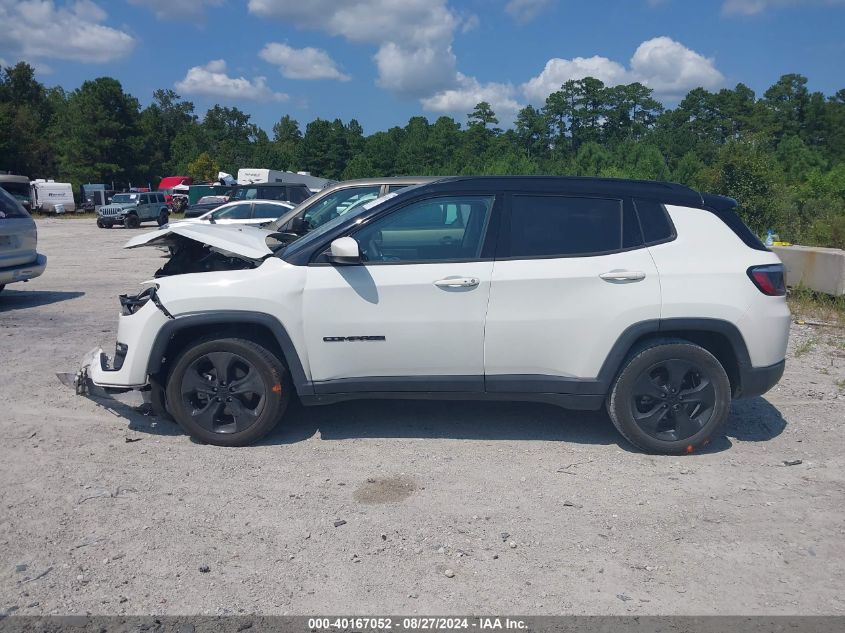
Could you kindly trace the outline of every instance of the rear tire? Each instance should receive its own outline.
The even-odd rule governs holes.
[[[708,443],[712,437],[719,433],[729,414],[731,399],[731,386],[724,368],[712,354],[700,346],[681,340],[657,340],[631,356],[617,378],[607,403],[607,409],[614,426],[631,443],[649,453],[678,454],[691,453]]]
[[[287,371],[278,357],[252,341],[234,338],[201,340],[184,350],[177,358],[167,380],[166,395],[166,408],[188,434],[199,441],[220,446],[244,446],[254,443],[272,431],[284,414],[291,396]]]
[[[0,286],[0,292],[2,292],[5,287],[5,284],[1,285]]]
[[[169,217],[167,211],[162,210],[159,215],[158,219],[157,220],[158,226],[163,226],[168,223],[169,219]]]
[[[126,216],[124,220],[124,224],[125,228],[130,229],[137,229],[140,225],[140,221],[137,215],[133,213]]]

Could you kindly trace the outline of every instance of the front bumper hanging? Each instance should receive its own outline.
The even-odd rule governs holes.
[[[61,383],[67,387],[74,389],[77,395],[94,395],[100,397],[107,397],[109,394],[105,389],[94,384],[90,376],[90,368],[93,362],[102,362],[101,358],[104,354],[101,348],[95,348],[84,356],[80,367],[76,373],[65,372],[56,374]]]

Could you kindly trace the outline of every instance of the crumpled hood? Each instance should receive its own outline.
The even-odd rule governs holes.
[[[127,242],[124,248],[134,248],[142,246],[167,246],[167,242],[175,235],[204,244],[221,253],[260,261],[273,254],[265,241],[273,232],[250,226],[225,226],[201,223],[179,222],[166,225],[157,230],[134,237]]]

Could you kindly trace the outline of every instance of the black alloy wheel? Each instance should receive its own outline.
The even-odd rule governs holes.
[[[713,381],[702,368],[689,361],[681,359],[670,359],[655,364],[640,374],[634,385],[630,400],[634,420],[645,433],[658,440],[669,441],[685,440],[697,434],[714,415],[716,400],[716,394]]]
[[[728,417],[732,393],[730,381],[724,368],[717,358],[706,349],[689,341],[677,339],[657,339],[644,344],[629,357],[612,387],[607,403],[607,410],[614,425],[625,438],[636,446],[649,452],[670,454],[691,453],[705,445],[718,433]]]
[[[190,411],[191,419],[199,426],[211,432],[228,434],[247,430],[256,422],[264,407],[268,388],[258,374],[258,370],[249,361],[234,353],[221,351],[206,354],[193,361],[184,373],[181,380],[181,392],[183,405]]]
[[[253,443],[271,431],[281,419],[292,395],[287,371],[281,360],[271,351],[254,341],[236,338],[208,338],[191,344],[179,354],[171,368],[166,370],[166,386],[162,401],[163,407],[191,436],[202,442],[223,446],[243,446]]]

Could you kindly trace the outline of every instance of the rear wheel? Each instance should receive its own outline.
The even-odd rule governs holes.
[[[673,454],[690,453],[704,445],[721,429],[729,414],[731,397],[730,383],[723,367],[712,354],[700,346],[684,341],[657,341],[635,354],[627,363],[614,384],[607,406],[611,420],[623,436],[636,446],[649,452]]]
[[[159,215],[157,220],[158,226],[163,226],[168,223],[168,218],[169,220],[168,214],[166,210],[162,210]]]
[[[129,229],[137,229],[140,225],[140,221],[137,215],[133,213],[126,216],[124,220],[124,226]]]
[[[285,368],[277,357],[252,341],[233,338],[204,340],[183,351],[177,359],[168,378],[166,392],[166,407],[180,425],[195,439],[218,446],[246,446],[263,437],[273,429],[282,417],[290,399],[290,392]]]
[[[0,292],[2,292],[5,287],[5,284],[1,285],[0,286]]]

